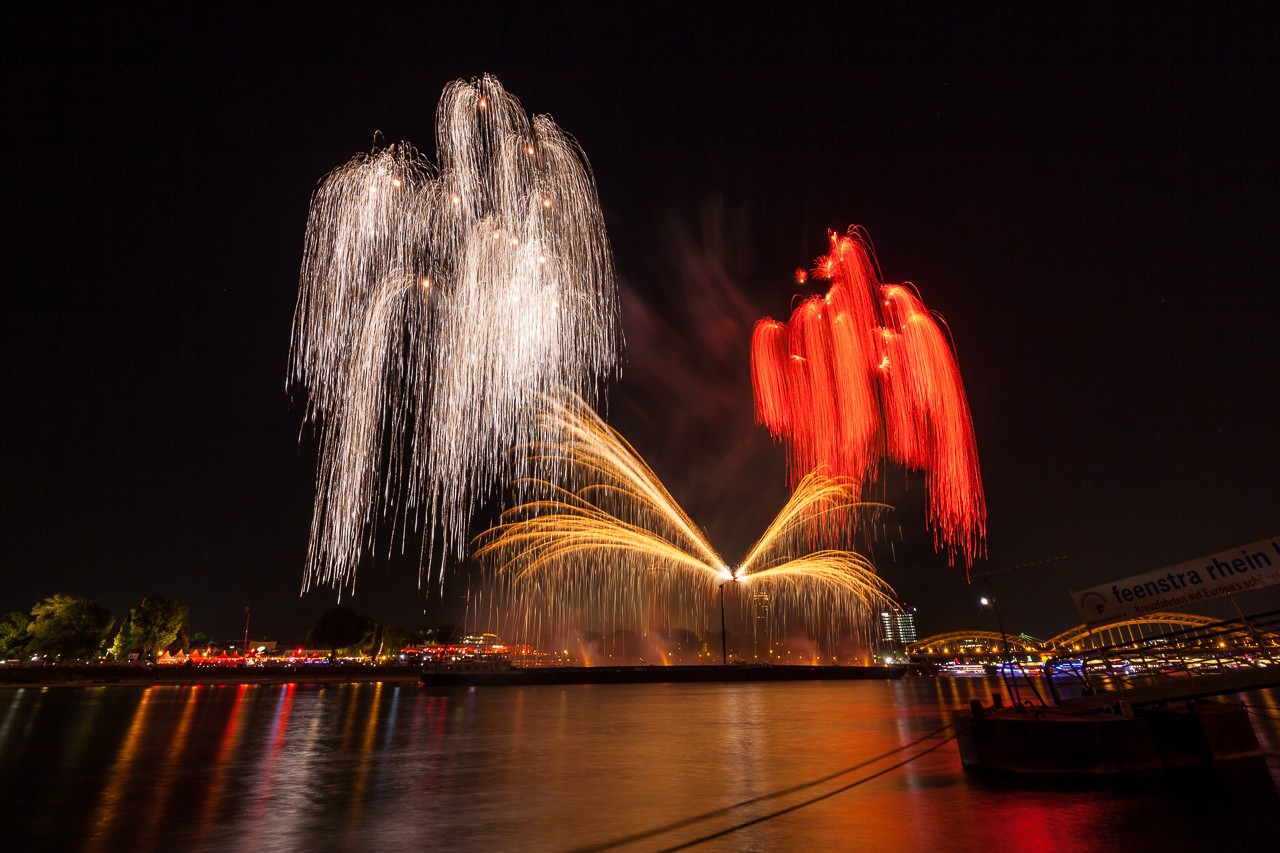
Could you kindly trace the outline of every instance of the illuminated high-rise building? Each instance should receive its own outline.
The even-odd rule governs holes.
[[[755,658],[768,660],[772,655],[772,621],[770,617],[770,598],[768,593],[759,588],[753,595],[754,615],[754,629],[753,633]]]
[[[917,641],[917,634],[915,622],[916,607],[908,605],[903,605],[893,610],[881,612],[882,635],[881,639],[886,646],[900,652],[906,646]]]

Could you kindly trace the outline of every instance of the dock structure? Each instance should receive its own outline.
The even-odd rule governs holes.
[[[1122,700],[1132,706],[1163,704],[1280,686],[1280,609],[1238,618],[1212,622],[1096,648],[1083,653],[1065,653],[1045,660],[1043,672],[1048,691],[1059,707],[1069,710],[1088,711],[1114,706]]]
[[[1146,773],[1239,760],[1260,760],[1261,752],[1247,709],[1239,704],[1205,701],[1211,697],[1280,686],[1280,614],[1280,610],[1205,624],[1046,659],[1041,680],[1044,690],[1035,690],[1034,679],[1023,679],[1036,701],[1023,701],[1017,677],[1002,668],[1014,705],[985,708],[978,703],[954,716],[962,765],[969,769],[1028,775],[1092,775]]]

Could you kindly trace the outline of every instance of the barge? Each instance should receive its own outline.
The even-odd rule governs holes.
[[[557,685],[592,684],[716,683],[899,679],[906,673],[906,665],[841,666],[837,665],[735,665],[550,667],[521,668],[515,667],[442,665],[423,667],[421,682],[424,687]]]
[[[1096,776],[1142,774],[1178,769],[1209,766],[1221,762],[1262,759],[1262,753],[1246,708],[1217,702],[1196,700],[1162,706],[1133,707],[1121,702],[1115,713],[1073,711],[1057,707],[1004,706],[998,701],[988,709],[975,700],[968,711],[957,711],[953,716],[961,763],[965,769],[1033,776]]]

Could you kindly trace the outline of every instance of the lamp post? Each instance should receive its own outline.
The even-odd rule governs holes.
[[[736,574],[732,574],[731,577],[722,582],[719,586],[722,636],[722,659],[723,665],[727,667],[727,636],[725,624],[724,589],[726,584],[737,581]]]
[[[1021,709],[1021,699],[1017,684],[1012,671],[1013,659],[1009,649],[1007,635],[1005,631],[1002,618],[995,595],[993,584],[989,575],[984,578],[989,590],[989,596],[984,596],[979,599],[981,605],[985,608],[989,606],[995,613],[1001,637],[1002,657],[1000,669],[1002,679],[1008,690],[1015,706]],[[1041,705],[1046,704],[1034,682],[1028,681],[1032,692]]]
[[[1016,684],[1011,674],[1006,668],[1010,657],[1008,648],[1007,639],[998,605],[995,600],[994,591],[989,577],[985,579],[990,590],[990,595],[980,597],[979,602],[984,609],[992,609],[995,613],[1000,634],[1002,654],[1000,662],[999,671],[1002,681],[1009,693],[1015,707],[1020,707]]]
[[[1001,636],[1001,641],[1003,658],[1001,664],[1007,663],[1010,658],[1010,653],[1007,641],[1007,636],[1003,624],[1001,615],[993,593],[990,597],[984,596],[979,599],[980,603],[984,608],[989,607],[994,611],[997,619],[997,623]]]
[[[249,628],[250,620],[250,608],[247,606],[244,607],[245,616],[244,643],[242,649],[242,656],[247,659],[248,653]]]

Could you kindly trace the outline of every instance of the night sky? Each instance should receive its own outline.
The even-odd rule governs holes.
[[[1276,33],[1263,4],[955,4],[955,8],[849,4],[756,16],[738,4],[409,4],[352,5],[30,6],[6,15],[4,46],[3,524],[0,614],[62,591],[102,601],[120,618],[145,595],[166,595],[190,606],[193,630],[234,641],[251,606],[254,637],[299,640],[336,592],[299,594],[312,507],[316,451],[299,388],[286,389],[288,350],[309,197],[324,174],[382,138],[413,143],[434,160],[434,107],[446,82],[492,73],[533,113],[548,113],[583,146],[593,168],[621,279],[628,360],[610,395],[608,417],[645,456],[729,560],[739,556],[785,498],[784,453],[752,419],[748,340],[756,318],[786,318],[798,292],[792,273],[826,251],[828,229],[866,228],[887,281],[911,281],[949,325],[969,395],[987,493],[989,556],[973,572],[993,572],[1006,626],[1044,637],[1079,623],[1067,592],[1280,534],[1278,215]],[[927,632],[995,626],[975,603],[982,588],[934,552],[923,518],[923,480],[897,471],[885,486],[896,545],[878,564]],[[385,622],[416,629],[457,619],[464,568],[454,568],[444,598],[419,590],[416,554],[365,562],[352,606]],[[1278,605],[1275,588],[1240,601],[1255,611]]]

